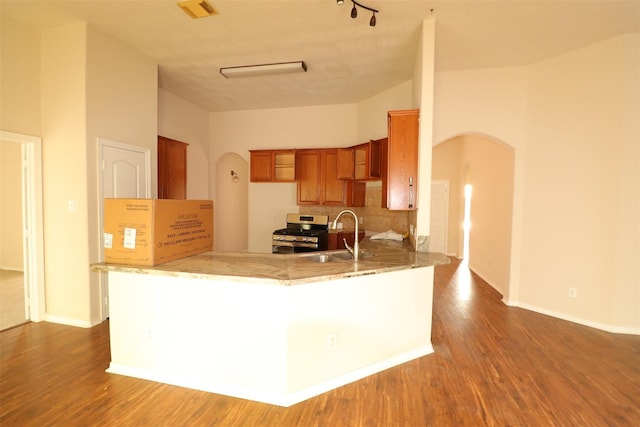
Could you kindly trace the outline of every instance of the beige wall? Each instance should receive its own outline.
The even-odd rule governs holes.
[[[180,141],[189,144],[187,151],[187,199],[209,199],[209,118],[209,113],[194,105],[162,89],[158,89],[158,134],[162,136]]]
[[[155,64],[129,48],[80,23],[45,30],[41,33],[2,17],[2,106],[13,105],[11,109],[2,109],[2,129],[20,133],[38,135],[43,138],[43,188],[45,243],[46,320],[87,327],[101,320],[98,275],[90,273],[89,262],[97,261],[99,250],[97,137],[151,148],[155,147],[157,112],[157,69]],[[69,210],[69,202],[77,202],[77,211]]]
[[[87,133],[86,88],[86,51],[87,29],[85,24],[79,23],[45,30],[42,34],[42,105],[43,173],[45,259],[46,313],[57,321],[89,325],[91,316],[89,274],[89,264],[88,195],[87,190],[88,174],[86,137]],[[77,203],[77,211],[68,210],[69,202]]]
[[[40,34],[9,19],[0,14],[0,52],[1,56],[0,65],[0,129],[27,135],[40,135]]]
[[[379,139],[387,136],[387,113],[391,110],[399,110],[412,108],[412,96],[413,80],[411,79],[364,100],[357,104],[357,142],[364,142],[374,139]]]
[[[502,141],[515,149],[513,205],[509,286],[504,299],[509,303],[609,330],[639,333],[640,327],[639,223],[640,213],[638,206],[640,157],[638,153],[638,52],[639,34],[632,34],[615,38],[526,67],[442,73],[436,73],[436,89],[434,142],[438,143],[457,135],[476,133]],[[574,299],[568,297],[568,287],[577,287],[579,296]]]
[[[99,190],[99,167],[98,138],[105,139],[141,147],[150,150],[152,157],[150,172],[151,182],[151,195],[157,195],[157,120],[158,115],[157,100],[157,64],[147,57],[92,27],[87,27],[86,89],[86,107],[87,133],[84,140],[77,143],[87,145],[87,182],[86,186],[89,235],[89,262],[98,262],[100,258],[100,236],[102,232],[99,220],[100,195]],[[102,321],[99,274],[91,271],[89,289],[90,321],[92,325]]]
[[[215,177],[218,160],[226,153],[237,153],[249,162],[249,149],[335,147],[353,145],[357,143],[357,110],[355,104],[335,105],[277,109],[224,112],[210,114],[211,139],[210,144],[210,177]],[[250,251],[263,252],[271,252],[271,234],[273,230],[285,226],[286,213],[297,213],[295,184],[276,184],[248,183],[249,211],[248,222],[249,226],[248,247]],[[218,212],[230,206],[227,202],[219,199],[217,194],[212,194]],[[220,219],[228,216],[222,214],[215,217],[215,229],[238,226],[233,224],[221,224]],[[215,183],[210,183],[210,192],[215,188]]]
[[[22,200],[21,189],[22,177],[21,144],[7,141],[0,141],[0,269],[23,271],[22,219]]]
[[[638,95],[640,34],[618,37],[535,64],[528,69],[528,114],[524,193],[524,207],[520,301],[532,307],[539,307],[554,313],[563,313],[598,324],[640,329],[639,218],[638,196],[640,167],[638,119],[640,115]],[[567,297],[568,287],[577,287],[577,299]]]

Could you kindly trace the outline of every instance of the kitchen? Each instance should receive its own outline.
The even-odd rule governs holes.
[[[416,252],[409,240],[373,241],[374,235],[362,240],[363,253],[359,250],[360,238],[352,240],[350,250],[318,256],[328,249],[328,215],[287,214],[287,228],[272,231],[272,247],[275,254],[263,255],[253,252],[210,252],[146,268],[134,259],[131,267],[120,265],[127,260],[127,226],[146,222],[138,218],[141,204],[133,199],[123,205],[122,217],[115,220],[117,199],[105,200],[105,234],[114,245],[105,250],[108,264],[93,264],[95,270],[109,272],[109,286],[112,359],[109,372],[164,382],[286,406],[395,365],[433,352],[430,340],[433,266],[449,262],[445,255]],[[415,209],[416,186],[413,181],[417,168],[418,110],[389,112],[389,137],[375,146],[377,165],[367,162],[365,176],[383,180],[385,206],[396,206],[406,210]],[[252,161],[266,155],[266,170],[261,171],[252,163],[252,180],[271,175],[273,153],[253,151]],[[145,247],[165,247],[164,239],[170,239],[172,226],[166,230],[159,224],[153,229],[158,242],[146,242]],[[171,213],[161,211],[162,205],[168,208],[181,201],[158,201],[151,213],[154,222],[162,218],[163,225]],[[352,218],[353,233],[357,236],[360,222],[352,210],[343,210],[333,216],[332,231],[343,216]],[[303,150],[296,153],[296,164],[287,164],[293,170],[301,155],[337,154],[335,150]],[[365,182],[333,180],[339,188],[360,185],[364,191]],[[187,331],[211,336],[211,340],[186,339]],[[261,318],[258,326],[245,327],[247,319]],[[236,185],[237,172],[231,169],[227,180]],[[346,154],[351,154],[351,166],[358,166],[354,152],[345,148]],[[259,348],[254,357],[247,353],[247,346]],[[162,320],[167,309],[173,313],[170,319]],[[309,363],[316,367],[312,376],[306,367]],[[223,305],[210,311],[209,305],[215,302]],[[140,310],[148,299],[156,302]],[[357,204],[365,205],[364,193]],[[202,207],[204,202],[186,201]],[[203,215],[200,208],[191,217]],[[251,366],[253,374],[247,375],[247,365]],[[299,188],[305,183],[299,179],[296,184]],[[399,179],[402,189],[393,186]]]
[[[632,94],[627,85],[638,81],[632,47],[637,45],[637,31],[590,43],[523,66],[503,64],[491,68],[436,72],[435,83],[433,142],[437,144],[453,136],[468,133],[490,135],[516,149],[511,247],[512,265],[506,267],[510,278],[504,293],[506,302],[611,330],[637,330],[637,270],[637,249],[628,242],[637,241],[637,205],[632,198],[619,197],[604,188],[617,188],[617,194],[637,194],[637,131],[629,117],[637,117],[637,105],[630,99],[610,99],[608,94]],[[24,134],[44,136],[46,143],[43,154],[45,222],[46,320],[88,328],[102,321],[98,277],[85,267],[98,259],[99,230],[95,140],[101,137],[136,144],[153,152],[158,133],[190,143],[188,198],[218,200],[218,183],[229,176],[229,169],[217,164],[226,153],[235,153],[240,179],[247,179],[250,148],[346,146],[384,136],[386,111],[413,107],[412,99],[418,85],[412,78],[356,103],[211,113],[158,87],[157,63],[93,27],[80,23],[40,31],[6,18],[3,14],[3,63],[13,71],[7,85],[16,91],[2,91],[3,105],[15,106],[3,112],[3,126]],[[294,184],[250,184],[247,189],[247,215],[245,223],[249,250],[268,250],[271,231],[283,227],[285,215],[297,209]],[[566,299],[566,283],[578,280],[585,290],[576,301]],[[589,178],[572,182],[571,192],[580,198],[568,197],[559,185],[568,176]],[[568,271],[553,260],[569,256],[571,265],[589,265],[589,269]],[[614,264],[618,272],[613,285],[601,279]],[[80,209],[75,213],[67,210],[67,200],[78,200]],[[593,235],[597,245],[575,245]],[[588,216],[583,222],[575,223],[576,211]],[[554,210],[545,210],[548,199],[556,201]],[[602,143],[602,135],[621,135]],[[611,120],[593,120],[588,117],[605,115]],[[622,170],[629,179],[616,180]],[[68,111],[70,116],[59,117],[59,111]],[[65,242],[66,251],[60,251],[59,242]],[[86,63],[82,73],[75,64]],[[604,63],[612,65],[605,71],[599,65]],[[617,231],[603,236],[602,229]],[[565,81],[573,81],[576,86],[566,87]],[[561,129],[556,117],[564,117]],[[583,79],[575,81],[576,69]],[[87,94],[86,104],[77,104]],[[601,206],[615,207],[603,212]],[[604,308],[602,294],[608,297]]]

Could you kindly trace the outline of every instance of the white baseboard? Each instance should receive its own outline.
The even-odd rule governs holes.
[[[640,335],[640,328],[625,327],[619,326],[615,326],[573,316],[567,314],[546,309],[532,305],[515,301],[504,299],[504,293],[490,282],[483,274],[470,267],[472,271],[496,291],[503,295],[503,303],[508,306],[517,307],[525,309],[560,319],[612,333],[621,334]]]
[[[546,309],[532,305],[515,301],[502,299],[502,301],[507,305],[513,307],[517,307],[571,322],[612,333],[621,334],[640,335],[640,328],[616,326],[581,318],[563,313]]]
[[[285,407],[289,407],[300,402],[390,368],[435,352],[431,344],[395,356],[385,360],[342,375],[301,390],[289,393],[281,393],[274,391],[258,390],[226,383],[204,381],[189,377],[182,376],[155,370],[150,370],[118,364],[112,362],[106,372],[169,384],[219,394]]]
[[[90,328],[95,325],[90,322],[76,319],[47,314],[45,314],[42,320],[47,322],[60,324],[70,326],[86,328]]]

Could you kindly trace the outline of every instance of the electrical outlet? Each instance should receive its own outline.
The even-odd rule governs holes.
[[[576,298],[577,296],[577,288],[568,288],[568,296],[571,298]]]
[[[326,340],[326,345],[328,350],[331,350],[336,348],[337,344],[337,334],[335,333],[331,333],[327,335]]]

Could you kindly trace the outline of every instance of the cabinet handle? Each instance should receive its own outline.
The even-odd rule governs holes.
[[[409,206],[408,204],[409,209],[413,208],[413,177],[409,177]]]

